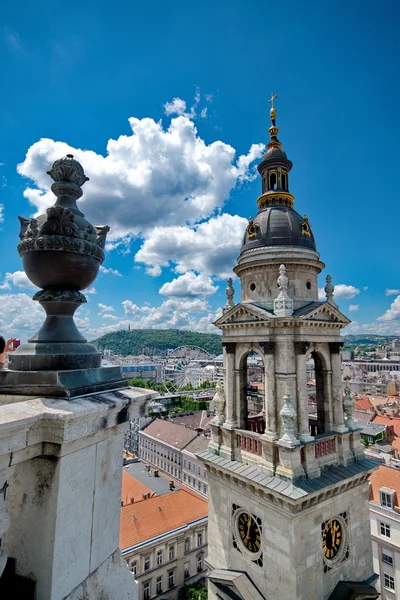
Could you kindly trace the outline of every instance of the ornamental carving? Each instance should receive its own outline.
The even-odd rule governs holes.
[[[67,290],[41,290],[33,296],[33,300],[40,302],[44,302],[55,301],[59,302],[61,301],[68,302],[72,302],[81,304],[87,302],[86,297],[81,293],[77,291]]]
[[[262,350],[264,354],[274,354],[275,352],[276,343],[273,341],[269,341],[267,342],[259,342],[259,345]]]
[[[74,215],[69,209],[58,206],[54,206],[46,210],[47,219],[40,229],[39,235],[57,235],[73,237],[79,237],[79,234]]]
[[[69,237],[54,235],[47,235],[34,238],[29,236],[23,239],[18,246],[18,251],[21,257],[27,252],[31,251],[50,250],[79,253],[95,257],[101,264],[104,260],[104,253],[101,247],[97,244],[81,238]]]
[[[109,226],[95,226],[96,236],[96,240],[98,244],[102,248],[104,248],[106,240],[107,233],[109,232],[110,228]]]
[[[332,354],[339,354],[342,347],[343,347],[344,343],[345,342],[329,342],[329,347],[331,355]]]

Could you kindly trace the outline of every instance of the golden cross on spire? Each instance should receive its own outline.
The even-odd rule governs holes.
[[[272,92],[271,97],[272,98],[267,101],[272,104],[272,108],[274,108],[274,101],[278,96],[273,94]]]

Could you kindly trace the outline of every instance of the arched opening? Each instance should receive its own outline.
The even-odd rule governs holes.
[[[244,355],[241,360],[239,372],[240,378],[240,393],[238,422],[239,428],[262,434],[265,430],[264,400],[265,390],[265,386],[264,365],[262,356],[258,352],[252,351]]]
[[[281,176],[281,185],[282,189],[286,191],[287,189],[287,178],[286,174],[282,173]]]
[[[328,388],[328,372],[326,366],[324,357],[318,352],[314,350],[310,353],[306,364],[308,402],[309,426],[309,433],[313,436],[328,433],[331,428],[332,419],[331,415],[330,396]]]
[[[269,189],[272,190],[276,190],[277,188],[277,178],[276,173],[272,172],[274,173],[270,173],[269,178]]]

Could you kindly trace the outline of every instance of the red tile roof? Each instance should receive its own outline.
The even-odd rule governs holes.
[[[123,550],[132,546],[170,531],[207,516],[208,512],[208,504],[206,500],[183,490],[179,490],[141,502],[121,507],[120,536],[120,548]]]
[[[197,436],[196,432],[192,430],[163,419],[156,419],[150,423],[142,432],[158,440],[178,449],[182,449],[192,440]]]
[[[370,489],[370,501],[380,505],[379,489],[383,488],[388,488],[396,491],[394,503],[395,507],[398,507],[400,495],[400,470],[393,467],[389,467],[385,465],[381,465],[377,470],[370,475],[369,480],[371,484]]]
[[[143,500],[143,494],[149,494],[152,496],[156,495],[156,493],[139,481],[124,469],[123,468],[122,475],[121,501],[124,505],[132,503],[132,497],[135,503]]]
[[[390,417],[377,415],[373,420],[373,422],[379,424],[387,426],[392,426],[394,430],[394,433],[398,436],[400,436],[400,418],[398,417]]]
[[[368,410],[372,411],[374,407],[370,400],[368,398],[362,397],[364,398],[360,398],[355,401],[356,409],[361,410]]]

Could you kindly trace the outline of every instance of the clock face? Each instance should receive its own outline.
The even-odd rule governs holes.
[[[338,519],[333,519],[326,522],[322,537],[323,552],[326,558],[330,560],[334,559],[337,555],[341,547],[343,539],[343,533],[341,524]]]
[[[248,551],[255,554],[259,553],[261,546],[261,534],[260,529],[254,517],[246,512],[242,512],[238,515],[237,522],[237,528],[239,535],[241,541]]]

